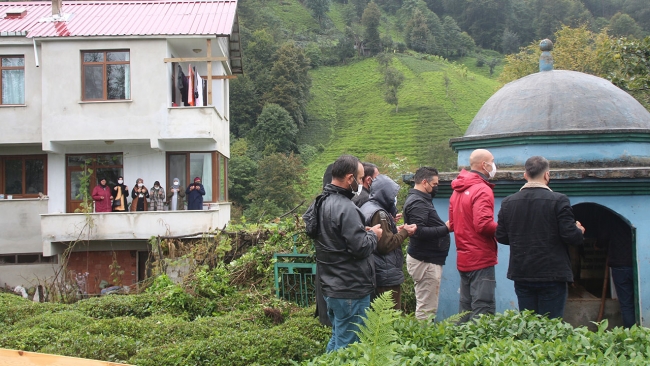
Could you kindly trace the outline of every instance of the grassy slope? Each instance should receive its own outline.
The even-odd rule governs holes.
[[[439,59],[428,61],[407,55],[398,55],[392,64],[404,73],[405,81],[399,93],[400,105],[398,113],[383,100],[382,76],[374,59],[366,59],[346,66],[334,67],[323,67],[312,71],[312,100],[309,105],[310,121],[300,138],[301,142],[317,146],[321,143],[323,151],[309,165],[309,177],[310,191],[314,192],[318,189],[324,168],[342,153],[349,153],[362,158],[371,153],[390,158],[406,158],[411,165],[436,164],[439,156],[450,153],[447,142],[450,137],[460,136],[467,127],[475,114],[496,89],[498,83],[494,80],[470,73],[465,77],[447,62]],[[445,73],[450,81],[448,91],[444,84]]]

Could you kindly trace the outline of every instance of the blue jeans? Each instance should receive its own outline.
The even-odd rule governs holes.
[[[636,323],[636,319],[634,297],[634,274],[633,267],[610,267],[622,315],[624,327],[629,328]]]
[[[332,336],[325,351],[330,352],[345,347],[350,344],[358,341],[359,339],[355,332],[359,329],[356,324],[362,325],[364,322],[366,309],[370,306],[370,294],[360,299],[353,299],[333,298],[324,296],[327,306],[327,310],[328,316],[332,324]]]
[[[542,315],[546,315],[550,318],[559,318],[563,317],[568,291],[567,282],[533,282],[515,281],[514,285],[518,301],[520,311],[527,310],[532,310],[536,313]]]

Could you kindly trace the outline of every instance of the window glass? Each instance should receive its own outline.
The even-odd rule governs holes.
[[[85,65],[84,68],[84,99],[88,100],[93,99],[103,99],[103,65]]]
[[[42,256],[41,259],[41,263],[54,263],[54,264],[58,263],[58,255],[53,255],[53,256],[46,257],[48,256]]]
[[[24,95],[24,70],[2,70],[2,104],[25,104]]]
[[[123,154],[103,154],[101,155],[97,155],[97,165],[103,166],[107,166],[122,165]]]
[[[24,57],[2,57],[1,65],[3,66],[10,67],[24,67]]]
[[[213,180],[212,165],[212,153],[190,153],[190,179],[193,181],[195,177],[200,177],[205,190],[204,202],[209,202],[213,200],[213,195],[212,193],[213,189],[212,184]]]
[[[84,62],[103,62],[104,60],[104,53],[102,52],[84,52],[83,57],[84,58]]]
[[[107,52],[107,61],[130,61],[129,56],[129,52]]]
[[[220,154],[219,155],[219,202],[223,202],[227,200],[226,195],[226,180],[227,175],[226,162],[226,157]]]
[[[107,180],[107,185],[113,186],[117,184],[117,177],[123,176],[123,172],[122,168],[97,168],[96,172],[97,180],[97,184],[99,184],[99,180],[103,178]]]
[[[22,168],[22,160],[5,160],[5,194],[22,194],[22,179],[23,175]]]
[[[0,264],[12,264],[16,263],[16,256],[14,255],[0,255]]]
[[[25,172],[26,190],[25,194],[36,194],[44,192],[44,184],[45,180],[44,171],[44,160],[40,159],[29,159],[25,161]]]
[[[107,65],[107,86],[108,98],[109,100],[120,99],[130,99],[126,98],[127,82],[128,84],[129,65],[119,64],[121,65]]]
[[[91,156],[80,155],[77,155],[73,156],[69,156],[67,165],[70,166],[81,166],[85,164],[87,160],[91,160]]]
[[[1,104],[16,104],[20,105],[25,104],[25,80],[24,57],[1,57],[0,70],[0,87]]]
[[[79,171],[71,171],[70,174],[70,197],[73,199],[77,200],[82,199],[80,188],[81,184],[81,179],[83,172]]]
[[[180,154],[169,155],[169,169],[168,184],[172,184],[174,178],[178,178],[180,182],[180,186],[186,188],[189,184],[186,178],[186,154],[178,155]]]
[[[24,254],[20,255],[17,255],[17,263],[21,264],[25,264],[38,263],[39,261],[39,257],[41,257],[37,254]]]

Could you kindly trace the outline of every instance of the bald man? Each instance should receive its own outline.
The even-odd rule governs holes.
[[[494,197],[492,189],[495,185],[488,182],[493,177],[497,171],[493,155],[486,149],[476,149],[470,156],[470,172],[463,169],[451,185],[453,189],[449,209],[449,230],[454,233],[457,252],[457,266],[460,276],[460,299],[459,312],[470,312],[461,321],[466,321],[481,314],[495,314],[495,289],[496,285],[494,267],[497,263],[497,243],[495,237],[497,224],[494,220]]]

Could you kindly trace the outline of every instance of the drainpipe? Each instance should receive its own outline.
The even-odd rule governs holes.
[[[40,66],[39,61],[38,52],[36,43],[36,39],[34,37],[33,39],[33,45],[34,49],[35,63],[36,67],[38,67]]]

